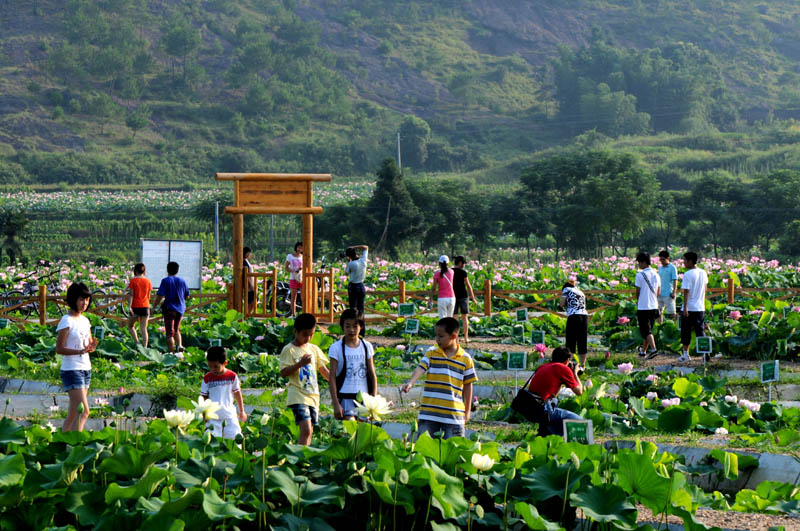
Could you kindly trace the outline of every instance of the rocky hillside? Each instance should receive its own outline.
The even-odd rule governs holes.
[[[204,181],[217,169],[323,170],[352,175],[371,173],[383,157],[393,155],[396,130],[401,130],[405,165],[423,171],[484,171],[559,144],[591,129],[607,136],[744,132],[753,122],[794,117],[800,110],[800,7],[793,1],[653,0],[590,1],[448,0],[207,0],[1,0],[0,5],[0,182],[122,183]]]

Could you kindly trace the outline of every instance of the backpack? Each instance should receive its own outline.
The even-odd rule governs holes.
[[[345,344],[343,338],[340,343],[341,345],[341,354],[342,361],[341,366],[336,377],[336,383],[337,395],[339,399],[353,399],[357,398],[357,394],[353,393],[340,393],[346,379],[347,373],[347,360],[345,352]],[[367,386],[369,395],[374,395],[376,391],[373,385],[373,372],[370,368],[368,362],[368,354],[366,344],[363,339],[360,338],[360,343],[364,352],[365,367],[367,368]]]

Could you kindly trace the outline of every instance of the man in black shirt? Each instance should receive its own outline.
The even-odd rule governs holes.
[[[454,264],[453,273],[454,271],[453,283],[454,295],[456,300],[455,305],[454,316],[460,312],[462,317],[462,327],[465,343],[469,343],[469,299],[478,304],[466,271],[464,269],[466,259],[462,256],[456,256],[454,259]]]

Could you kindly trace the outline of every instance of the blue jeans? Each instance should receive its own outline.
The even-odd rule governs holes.
[[[60,374],[64,391],[68,391],[75,389],[89,388],[91,379],[91,370],[61,370]]]
[[[350,282],[348,286],[349,309],[356,309],[360,316],[364,314],[365,287],[363,283],[354,283]]]
[[[465,435],[465,428],[463,424],[453,424],[424,420],[419,420],[418,425],[419,435],[427,431],[432,438],[436,432],[443,432],[443,438],[446,439],[457,436],[464,437]]]
[[[546,402],[545,407],[549,415],[549,422],[547,427],[551,434],[563,436],[563,420],[582,420],[582,417],[568,410],[556,407],[555,408],[551,402]]]
[[[293,412],[295,419],[295,423],[299,425],[302,421],[310,420],[313,427],[316,426],[318,422],[318,412],[315,407],[301,404],[293,404],[288,406]]]

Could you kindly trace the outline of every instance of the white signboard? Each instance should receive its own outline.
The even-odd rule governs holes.
[[[152,282],[154,289],[158,289],[161,279],[167,276],[167,264],[172,261],[179,264],[179,270],[178,275],[185,280],[189,289],[200,290],[203,258],[203,246],[202,241],[162,240],[153,240],[141,239],[141,261],[146,267],[146,275]]]

